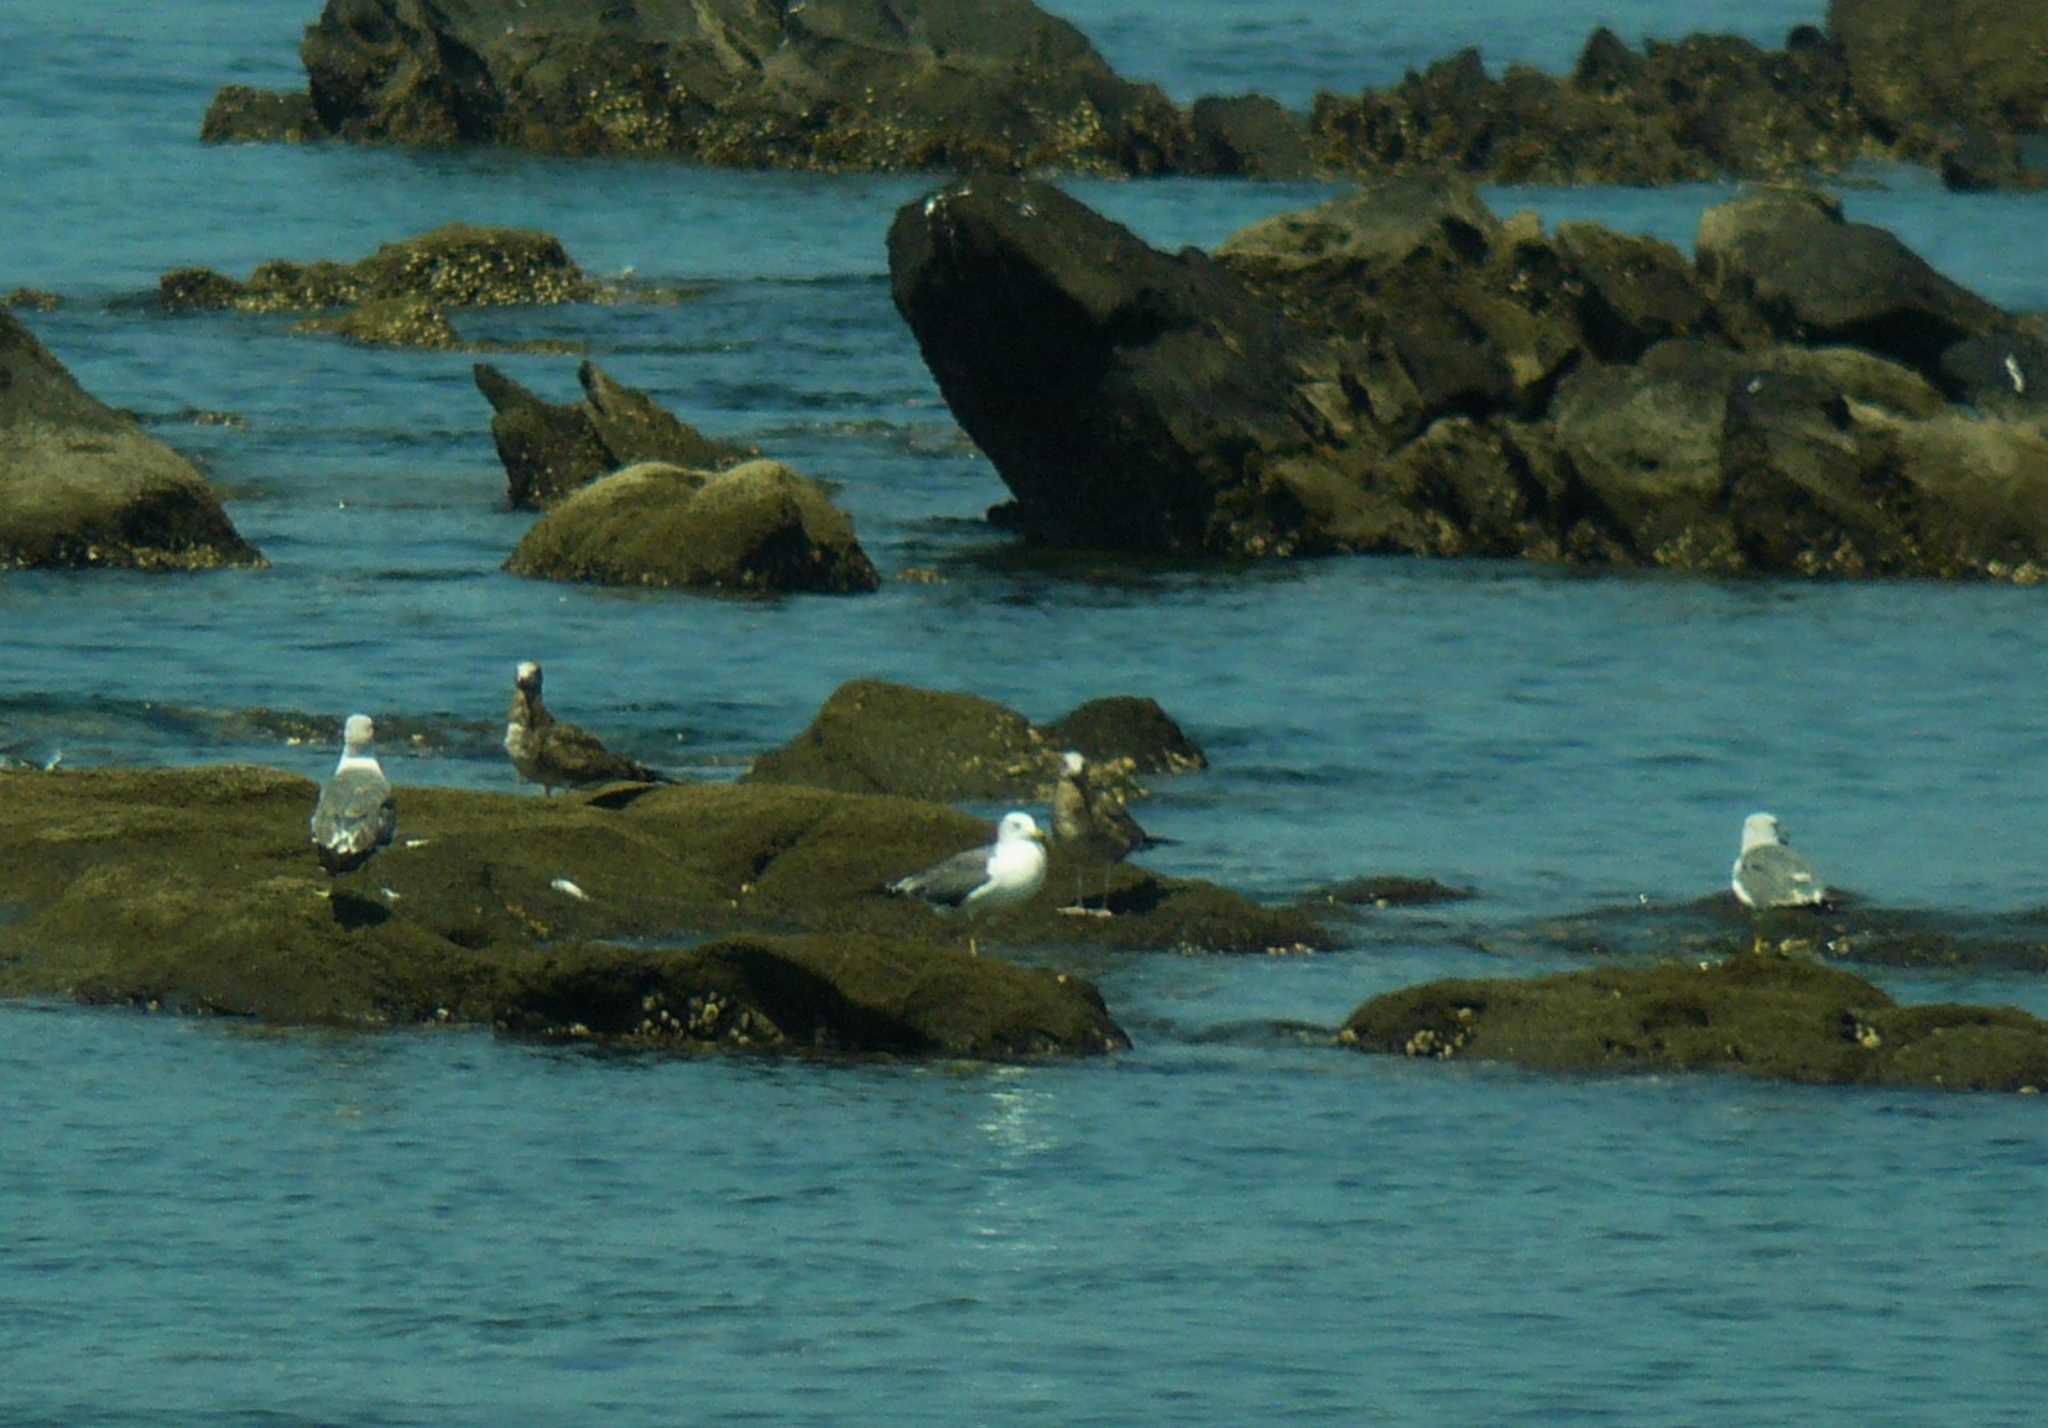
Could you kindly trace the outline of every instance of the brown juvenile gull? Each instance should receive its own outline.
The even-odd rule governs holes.
[[[536,661],[523,661],[516,667],[515,692],[508,714],[504,746],[521,779],[541,784],[546,795],[558,787],[583,787],[618,781],[669,782],[667,776],[623,756],[611,753],[596,736],[577,726],[557,720],[546,708],[542,698],[543,669]]]
[[[1055,787],[1052,802],[1053,836],[1063,848],[1071,850],[1081,860],[1104,864],[1104,905],[1100,915],[1107,915],[1108,867],[1124,860],[1131,853],[1164,841],[1149,836],[1116,795],[1096,786],[1088,777],[1087,760],[1079,752],[1069,751],[1063,755],[1062,774]],[[1076,869],[1076,904],[1080,903],[1080,871]]]
[[[931,867],[887,884],[887,893],[916,898],[941,911],[961,910],[971,918],[986,911],[1017,905],[1029,900],[1043,884],[1046,868],[1045,835],[1028,812],[1012,811],[1001,819],[995,843],[960,852]],[[978,953],[976,941],[970,930],[969,951]]]
[[[371,749],[374,733],[373,721],[360,712],[347,718],[344,730],[344,750],[333,775],[323,784],[310,823],[310,835],[320,862],[332,876],[348,872],[364,865],[378,849],[392,842],[397,824],[393,791]]]

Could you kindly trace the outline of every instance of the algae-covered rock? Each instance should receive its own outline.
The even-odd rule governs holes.
[[[504,565],[513,573],[541,578],[737,592],[868,593],[879,587],[880,577],[855,536],[851,519],[834,507],[820,486],[778,462],[758,460],[712,474],[659,463],[640,463],[583,487],[536,521]]]
[[[488,364],[477,364],[473,373],[476,384],[493,409],[491,432],[507,476],[509,501],[516,508],[541,507],[556,501],[598,477],[640,463],[659,462],[699,471],[726,468],[758,452],[709,438],[667,412],[642,391],[618,383],[593,362],[584,361],[577,373],[585,398],[575,403],[551,404]]]
[[[401,347],[434,350],[451,350],[462,344],[442,309],[431,301],[416,295],[370,299],[337,315],[311,317],[293,326],[294,333],[331,333],[365,345]]]
[[[0,906],[0,995],[50,995],[305,1023],[511,1022],[527,1030],[617,1027],[604,987],[644,975],[678,1016],[692,994],[743,992],[761,1022],[749,1043],[901,1051],[923,1044],[954,1054],[1010,1054],[1050,1047],[1093,1052],[1119,1040],[1086,983],[1017,972],[995,957],[961,958],[968,924],[882,893],[885,882],[988,837],[984,822],[936,805],[799,788],[686,785],[606,789],[556,800],[406,785],[404,760],[389,762],[403,816],[400,836],[360,873],[329,879],[305,837],[316,786],[294,775],[248,766],[59,773],[0,771],[0,865],[10,870]],[[1223,889],[1130,871],[1126,917],[1063,916],[1049,887],[1030,903],[973,925],[985,949],[1026,948],[1043,961],[1063,947],[1252,949],[1328,945],[1314,921],[1293,910],[1263,908]],[[723,982],[659,944],[725,938]],[[594,965],[581,1005],[561,987]],[[632,953],[588,944],[627,937],[642,945]]]
[[[1605,968],[1527,980],[1451,979],[1377,996],[1351,1013],[1339,1040],[1360,1050],[1417,1057],[1502,1060],[1546,1071],[1728,1071],[1781,1080],[2015,1091],[2048,1087],[2048,1022],[2012,1008],[1946,1005],[1899,1007],[1880,988],[1847,973],[1796,959],[1744,954],[1719,962],[1669,963],[1650,968]]]
[[[265,565],[262,554],[237,533],[208,483],[191,463],[142,429],[134,419],[93,398],[13,314],[0,309],[0,566],[108,567],[153,570],[194,570]]]
[[[938,800],[991,799],[1028,796],[1057,777],[1060,750],[1050,747],[1025,716],[998,703],[967,693],[927,690],[876,679],[856,679],[836,688],[807,728],[786,746],[758,757],[742,780],[749,783],[790,784]]]
[[[870,937],[787,937],[743,936],[687,949],[650,953],[587,944],[535,954],[510,977],[493,1014],[509,1030],[565,1039],[593,1039],[619,1045],[686,1049],[707,1047],[1007,1058],[1119,1050],[1130,1045],[1092,985],[1077,976]]]
[[[1137,772],[1181,772],[1208,766],[1204,753],[1154,700],[1137,696],[1111,696],[1086,702],[1041,729],[1016,710],[973,694],[929,690],[877,679],[855,679],[834,690],[808,727],[787,745],[756,758],[745,782],[803,784],[815,787],[947,801],[1045,798],[1059,777],[1063,752],[1081,751],[1125,798],[1144,796],[1130,776]]]
[[[252,312],[289,312],[345,307],[381,299],[414,298],[453,307],[564,303],[589,300],[599,292],[555,237],[535,230],[448,224],[416,237],[382,245],[370,256],[352,263],[272,261],[259,266],[242,282],[203,268],[177,269],[161,277],[159,301],[169,309],[231,308]]]

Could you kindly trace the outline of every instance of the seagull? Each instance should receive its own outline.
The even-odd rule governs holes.
[[[542,667],[535,661],[523,661],[516,666],[515,692],[508,714],[504,746],[522,780],[541,784],[546,795],[558,787],[582,787],[617,781],[670,782],[667,776],[623,756],[610,753],[596,736],[577,726],[556,720],[542,702]]]
[[[1045,835],[1030,814],[1014,810],[1001,819],[995,843],[960,852],[931,867],[888,884],[885,890],[894,895],[918,898],[940,911],[964,910],[971,917],[987,911],[1017,905],[1029,900],[1043,884],[1046,868]],[[975,937],[970,933],[970,952],[978,953]]]
[[[396,808],[392,790],[371,747],[374,736],[373,720],[361,713],[349,716],[344,727],[344,750],[330,779],[322,787],[310,823],[310,835],[320,862],[330,875],[346,873],[364,865],[378,849],[392,842],[396,827]]]
[[[1744,822],[1739,855],[1732,868],[1731,886],[1740,903],[1755,911],[1823,905],[1827,889],[1810,862],[1787,845],[1775,815],[1761,812],[1750,815]]]
[[[1086,758],[1077,751],[1068,751],[1063,755],[1061,775],[1055,787],[1052,803],[1053,838],[1064,848],[1071,848],[1081,859],[1104,863],[1104,915],[1108,915],[1107,900],[1108,868],[1135,851],[1163,842],[1148,835],[1117,796],[1094,785],[1088,777]],[[1078,867],[1076,871],[1076,903],[1080,903]]]

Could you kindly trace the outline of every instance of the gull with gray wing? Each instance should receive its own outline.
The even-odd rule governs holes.
[[[1012,811],[1001,820],[995,842],[952,855],[931,867],[887,884],[887,893],[915,898],[943,912],[962,911],[970,916],[1027,902],[1043,884],[1046,866],[1043,832],[1028,812]],[[970,932],[970,951],[979,951]]]
[[[344,748],[333,775],[323,784],[310,823],[310,835],[321,865],[333,876],[362,867],[381,848],[391,843],[396,831],[396,809],[392,789],[371,749],[375,727],[369,716],[360,713],[349,716],[344,727]]]

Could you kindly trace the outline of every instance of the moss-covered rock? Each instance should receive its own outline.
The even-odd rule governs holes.
[[[1527,980],[1455,979],[1429,983],[1377,997],[1353,1011],[1338,1039],[1361,1050],[1418,1057],[1500,1060],[1548,1071],[1725,1071],[1792,1081],[1924,1086],[1963,1090],[2039,1090],[2048,1084],[2048,1023],[2016,1009],[1949,1005],[1898,1007],[1882,990],[1848,973],[1799,960],[1767,955],[1742,955],[1718,962],[1669,963],[1650,968],[1605,968]]]
[[[749,593],[792,592],[839,594],[868,593],[879,587],[880,577],[856,538],[851,519],[834,507],[820,486],[779,463],[760,459],[720,472],[693,471],[661,463],[640,463],[585,486],[537,520],[504,565],[513,573],[541,578]]]
[[[684,1019],[693,995],[749,1008],[749,1044],[981,1054],[1099,1050],[1120,1040],[1087,983],[961,955],[970,924],[881,892],[884,883],[989,837],[986,823],[937,805],[792,787],[625,786],[554,799],[408,786],[397,763],[398,837],[360,872],[332,880],[319,869],[306,833],[316,787],[307,779],[252,766],[58,773],[0,771],[0,864],[10,871],[0,915],[0,995],[53,995],[307,1023],[505,1022],[527,1030],[641,1035],[621,1018],[618,987],[628,982]],[[1119,869],[1123,917],[1063,916],[1053,880],[1033,902],[971,924],[984,949],[1029,949],[1042,961],[1062,947],[1184,947],[1234,951],[1328,943],[1305,914],[1261,907],[1223,889]],[[709,940],[719,957],[696,957],[652,944]],[[593,944],[620,937],[651,945],[637,952]],[[720,1042],[737,1023],[715,1017],[715,1034],[686,1037]]]
[[[263,555],[238,534],[207,482],[190,462],[144,431],[131,416],[108,407],[83,390],[63,366],[12,313],[0,309],[0,566],[102,567],[153,570],[192,570],[264,566]]]
[[[450,350],[463,345],[442,309],[428,299],[415,296],[370,299],[337,315],[311,317],[293,326],[293,332],[334,334],[365,345],[401,347],[434,350]]]

